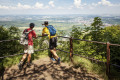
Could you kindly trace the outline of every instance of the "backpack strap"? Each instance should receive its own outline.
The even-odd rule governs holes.
[[[25,29],[23,33],[23,34],[27,32],[27,29]]]
[[[29,30],[28,33],[29,33],[34,30]]]
[[[51,37],[51,34],[49,28],[49,26],[50,25],[46,26],[49,31]]]
[[[33,30],[29,30],[28,33],[26,28],[25,33],[29,34],[31,31],[33,31]]]

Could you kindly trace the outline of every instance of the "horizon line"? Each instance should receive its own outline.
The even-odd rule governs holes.
[[[12,15],[16,16],[17,15],[119,15],[120,17],[120,14],[109,14],[105,13],[107,14],[0,14],[0,16]]]

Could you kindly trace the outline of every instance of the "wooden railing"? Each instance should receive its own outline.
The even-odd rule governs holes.
[[[120,65],[118,65],[110,63],[110,46],[120,46],[119,44],[110,44],[108,41],[107,43],[103,42],[93,41],[81,39],[74,38],[70,37],[58,36],[59,37],[65,38],[69,38],[70,44],[70,59],[72,63],[74,61],[72,59],[73,55],[76,55],[87,59],[96,61],[97,62],[101,62],[106,64],[106,73],[109,77],[110,71],[110,65],[112,65],[120,68]],[[107,58],[107,62],[104,62],[96,59],[83,56],[78,54],[74,54],[73,51],[73,46],[74,48],[73,44],[73,40],[84,41],[93,43],[102,44],[108,46],[106,48],[107,56],[106,54]],[[64,52],[65,52],[65,51],[64,50]]]

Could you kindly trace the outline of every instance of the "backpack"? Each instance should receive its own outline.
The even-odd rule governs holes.
[[[23,31],[23,35],[22,33],[20,40],[20,44],[24,45],[28,45],[28,34],[32,31],[34,30],[29,30],[28,32],[26,28],[24,33]]]
[[[50,35],[50,36],[54,36],[56,33],[56,29],[51,25],[47,25],[49,26],[45,26],[49,29]]]

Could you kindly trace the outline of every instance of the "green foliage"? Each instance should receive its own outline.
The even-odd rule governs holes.
[[[20,31],[18,27],[10,26],[12,27],[8,28],[9,34],[11,39],[12,38],[19,38],[20,35]]]
[[[91,25],[91,27],[86,27],[84,31],[84,33],[82,33],[83,31],[81,29],[74,26],[73,30],[72,28],[71,36],[73,36],[75,38],[83,39],[93,41],[105,42],[109,42],[115,44],[120,44],[120,27],[119,25],[115,25],[103,28],[102,29],[103,24],[100,18],[99,17],[96,17],[95,16],[94,21]],[[74,50],[73,52],[74,54],[78,54],[88,57],[94,58],[104,62],[106,62],[106,45],[96,43],[92,43],[81,41],[79,41],[73,40],[73,50]],[[109,59],[111,59],[110,63],[120,65],[120,54],[119,50],[120,52],[120,47],[114,46],[110,46],[110,54],[111,58]],[[119,68],[112,67],[113,70],[112,71],[120,72],[118,69]]]
[[[1,56],[6,56],[16,54],[21,52],[22,51],[22,47],[19,43],[19,41],[15,40],[17,41],[5,42],[0,42],[0,56],[3,57]],[[6,28],[2,26],[0,26],[0,40],[5,40],[14,39],[19,37],[19,29],[18,28],[13,26],[9,28]],[[7,59],[1,59],[0,62],[3,63],[1,62],[8,63],[9,66],[9,59],[10,58],[5,58]],[[14,64],[14,62],[10,62],[10,63]],[[15,58],[11,59],[14,61]],[[5,64],[4,66],[6,66]]]
[[[72,29],[71,33],[70,31],[72,37],[75,38],[82,38],[82,33],[83,35],[82,29],[79,27],[73,26]]]
[[[93,26],[91,27],[86,27],[84,31],[79,27],[73,26],[71,34],[72,37],[80,39],[83,39],[97,41],[102,41],[103,37],[102,39],[103,35],[101,34],[104,34],[102,27],[101,29],[102,23],[102,22],[100,18],[99,17],[96,17],[95,16],[94,21],[91,25]],[[98,59],[101,59],[102,56],[103,59],[105,55],[104,50],[105,51],[103,48],[105,47],[103,45],[99,45],[98,47],[98,44],[88,43],[90,42],[79,41],[73,40],[73,42],[74,48],[73,46],[74,53],[75,53],[91,57]],[[103,53],[104,55],[102,55]],[[100,55],[101,57],[99,57]]]
[[[58,30],[57,33],[57,35],[61,36],[65,36],[65,31],[63,30]]]
[[[94,20],[94,22],[92,23],[90,28],[86,28],[85,32],[86,30],[87,32],[86,31],[87,35],[86,33],[83,39],[86,39],[91,38],[92,41],[102,41],[103,34],[104,34],[102,26],[103,26],[103,24],[101,20],[101,18],[97,17],[95,17]],[[91,37],[88,37],[89,36]]]
[[[5,40],[9,38],[9,34],[8,33],[9,31],[5,28],[2,26],[0,26],[0,40]]]
[[[92,71],[93,65],[90,61],[84,58],[82,58],[78,56],[75,56],[73,57],[74,61],[75,65],[74,63],[75,67],[79,67],[89,70],[87,71]]]
[[[92,26],[92,30],[100,30],[101,28],[102,25],[103,27],[103,21],[102,23],[101,18],[97,17],[96,18],[95,16],[94,21],[91,25]]]
[[[48,46],[49,42],[49,38],[46,36],[47,37],[43,37],[36,39],[34,39],[34,47],[37,49],[43,49],[48,48],[49,44]]]
[[[112,26],[104,28],[105,32],[104,35],[105,41],[109,42],[110,43],[116,44],[120,44],[120,26],[118,25],[115,26],[115,25]],[[120,63],[120,47],[116,46],[110,46],[111,62],[112,63],[119,65],[120,65],[119,61]]]
[[[116,27],[114,24],[113,26],[107,27],[104,28],[104,33],[105,31],[104,35],[106,43],[107,42],[113,43],[117,44],[115,43],[119,44],[120,44],[120,25],[116,25]]]
[[[0,56],[4,56],[17,53],[20,51],[21,46],[20,46],[18,41],[12,41],[10,42],[1,42],[0,45],[1,46],[0,49],[1,49],[0,54],[1,52]],[[6,40],[18,38],[19,37],[18,33],[19,34],[19,29],[15,27],[13,27],[13,26],[8,29],[7,29],[2,26],[0,26],[1,31],[0,32],[0,40]],[[16,33],[11,33],[14,32]],[[16,32],[17,30],[18,32]]]
[[[104,37],[104,29],[102,28],[103,24],[100,18],[99,17],[95,17],[94,20],[94,22],[92,23],[90,28],[86,28],[86,30],[84,31],[88,31],[84,33],[86,34],[84,35],[83,39],[86,39],[94,41],[104,42],[106,40],[102,37]],[[91,56],[97,59],[101,59],[99,60],[106,61],[104,60],[105,58],[105,54],[106,56],[105,52],[105,48],[106,46],[100,44],[94,43],[93,44],[89,43],[89,45],[87,42],[87,46],[91,47],[89,48],[94,52],[90,54],[94,56]]]
[[[99,76],[100,76],[106,80],[107,80],[107,77],[105,67],[107,67],[103,64],[99,64],[99,65],[91,62],[90,60],[77,56],[75,56],[73,57],[74,63],[74,67],[77,67],[75,68],[79,67],[85,71],[87,71],[89,73],[99,74]]]

